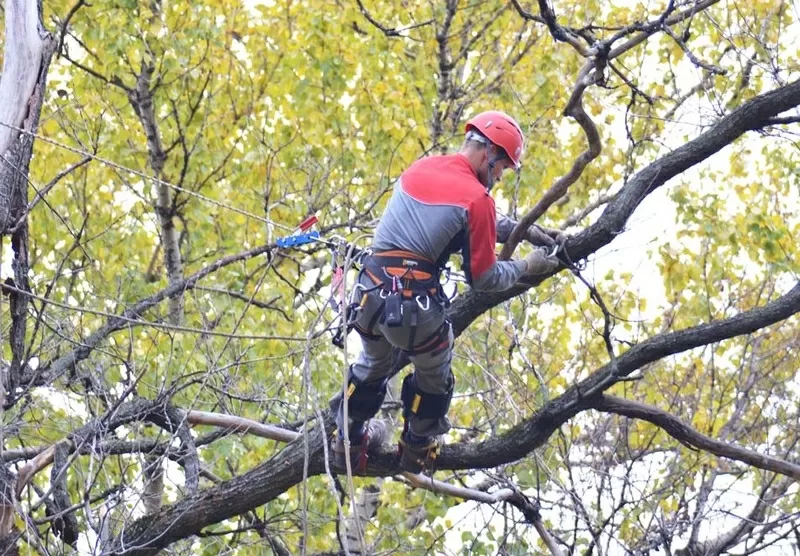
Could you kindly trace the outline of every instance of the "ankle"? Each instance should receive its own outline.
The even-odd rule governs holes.
[[[405,432],[404,437],[404,441],[408,444],[420,446],[427,445],[430,441],[431,437],[427,436],[422,436],[415,434],[409,429]]]
[[[355,441],[360,441],[364,437],[366,430],[366,422],[349,419],[348,434],[348,438],[351,443]],[[339,429],[339,434],[340,438],[344,439],[344,434],[343,429]]]

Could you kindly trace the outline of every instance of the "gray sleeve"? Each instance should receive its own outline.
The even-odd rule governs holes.
[[[525,261],[497,261],[492,267],[481,275],[479,279],[473,281],[472,288],[478,291],[501,291],[509,289],[514,286],[526,269],[526,265]]]
[[[512,232],[517,223],[518,222],[502,214],[497,213],[496,218],[496,227],[497,243],[505,243]]]

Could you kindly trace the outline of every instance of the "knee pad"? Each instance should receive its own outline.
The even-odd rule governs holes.
[[[417,385],[414,373],[407,375],[403,381],[401,393],[401,397],[404,408],[403,415],[406,420],[412,416],[420,418],[429,418],[436,419],[441,418],[447,415],[452,398],[454,386],[454,375],[450,372],[448,378],[448,388],[446,392],[442,394],[433,394],[424,392],[419,389]]]
[[[348,385],[345,395],[348,405],[348,417],[356,420],[365,421],[371,418],[380,410],[386,394],[387,386],[385,379],[367,383],[359,380],[350,373],[348,380]]]

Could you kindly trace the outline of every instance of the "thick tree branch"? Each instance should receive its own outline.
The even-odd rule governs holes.
[[[621,415],[631,418],[645,420],[663,429],[674,438],[689,448],[698,449],[723,457],[742,462],[754,467],[786,475],[796,480],[800,480],[800,465],[795,464],[766,454],[762,454],[711,438],[697,431],[690,425],[674,415],[657,407],[635,401],[604,394],[595,401],[592,407],[600,411]]]
[[[476,469],[493,467],[518,460],[545,443],[555,430],[582,411],[592,408],[599,394],[623,377],[648,364],[670,355],[753,331],[781,321],[800,311],[800,282],[787,294],[763,307],[755,309],[728,319],[672,333],[660,335],[635,346],[617,358],[616,373],[607,365],[547,404],[531,417],[505,434],[477,444],[446,445],[436,462],[439,469]],[[196,533],[206,526],[234,516],[268,502],[304,479],[304,439],[300,435],[275,457],[244,474],[165,508],[156,518],[138,520],[116,542],[117,550],[141,554],[151,554],[174,541]],[[310,459],[307,476],[325,473],[322,444],[328,437],[333,427],[329,414],[323,431],[318,425],[308,433]],[[386,448],[371,457],[368,474],[376,476],[394,475],[399,471],[396,450]]]
[[[54,532],[66,543],[74,547],[79,535],[79,528],[77,520],[73,512],[68,511],[71,507],[67,481],[67,471],[69,467],[69,448],[64,444],[60,443],[55,445],[53,464],[51,475],[50,499],[46,501],[47,507],[47,515],[53,517],[52,527]]]
[[[696,138],[656,160],[635,174],[607,206],[598,220],[580,233],[568,239],[564,246],[569,260],[580,261],[611,242],[623,230],[627,221],[642,201],[650,194],[671,179],[695,165],[704,161],[748,131],[758,128],[777,115],[800,105],[800,80],[758,96],[743,104]],[[470,291],[456,300],[448,312],[454,331],[458,335],[483,313],[501,303],[546,280],[549,274],[535,277],[530,285],[520,286],[501,292],[478,292]],[[398,367],[407,364],[407,358],[398,358]]]
[[[26,365],[26,354],[29,282],[29,239],[27,218],[29,170],[33,150],[34,134],[38,128],[41,109],[45,96],[45,86],[54,44],[48,33],[40,29],[40,3],[6,0],[7,49],[2,79],[0,83],[0,123],[4,129],[0,131],[0,235],[11,234],[13,283],[20,290],[9,293],[11,324],[9,339],[12,357],[10,369],[0,384],[3,405],[13,402],[14,393]],[[25,97],[16,97],[21,91]]]
[[[541,408],[538,412],[503,436],[493,438],[479,444],[445,446],[436,464],[441,468],[448,469],[480,468],[493,467],[518,460],[543,444],[555,430],[581,411],[591,408],[594,402],[592,398],[610,387],[618,381],[644,366],[667,356],[748,333],[784,320],[800,311],[800,283],[797,283],[788,293],[763,307],[754,309],[727,319],[671,333],[659,335],[634,346],[616,358],[616,374],[612,370],[613,365],[609,363]]]

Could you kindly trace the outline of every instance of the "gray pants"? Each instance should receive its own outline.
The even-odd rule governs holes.
[[[402,302],[403,316],[402,326],[390,327],[386,325],[382,316],[384,305],[385,292],[378,289],[367,292],[367,298],[357,318],[356,326],[362,333],[362,351],[351,368],[352,375],[359,381],[373,384],[384,379],[391,372],[393,348],[408,349],[410,337],[412,333],[411,318],[413,310],[418,312],[412,347],[420,346],[440,329],[445,321],[444,308],[435,300],[426,296],[415,299],[406,299]],[[417,387],[425,394],[446,394],[450,388],[453,339],[452,331],[448,323],[447,337],[432,349],[416,355],[408,355],[413,364]],[[452,425],[446,416],[435,418],[421,418],[411,414],[408,421],[411,432],[418,436],[434,436],[447,432]],[[362,274],[353,294],[353,301],[360,301],[365,290],[374,286],[370,278]],[[337,426],[342,427],[343,413],[339,405],[337,416]]]

